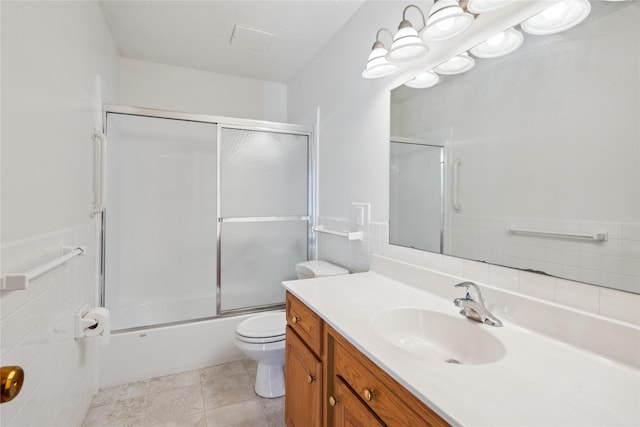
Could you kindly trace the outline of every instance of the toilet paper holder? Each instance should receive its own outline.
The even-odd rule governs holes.
[[[90,307],[88,304],[83,306],[76,312],[75,317],[75,339],[85,338],[86,334],[85,333],[86,329],[90,329],[98,327],[98,322],[94,319],[88,319],[84,317],[90,312]]]

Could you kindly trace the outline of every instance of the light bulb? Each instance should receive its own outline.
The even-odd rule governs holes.
[[[454,23],[454,19],[452,18],[450,18],[437,23],[436,25],[439,30],[442,31],[446,31],[450,29],[453,25]]]
[[[558,18],[566,11],[567,7],[567,5],[565,1],[564,0],[560,2],[545,10],[542,14],[546,19],[553,20]]]
[[[486,43],[492,46],[497,46],[504,42],[505,36],[505,34],[506,33],[502,32],[490,38],[486,41]]]

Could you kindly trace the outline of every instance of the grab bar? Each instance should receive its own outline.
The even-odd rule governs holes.
[[[544,230],[537,230],[525,228],[509,227],[508,231],[512,233],[519,233],[532,234],[552,236],[572,238],[589,239],[597,241],[608,241],[608,232],[604,231],[602,232],[586,233],[559,232]]]
[[[325,228],[321,226],[314,226],[311,231],[322,233],[334,235],[346,238],[349,240],[363,240],[363,232],[361,231],[352,232],[338,231]]]
[[[98,170],[95,175],[96,184],[96,200],[91,210],[92,216],[94,216],[106,210],[106,184],[107,162],[107,140],[105,134],[94,130],[93,137],[95,141],[96,139],[100,147],[99,148],[99,157],[100,155]]]
[[[452,204],[455,211],[461,211],[461,205],[459,199],[459,169],[462,163],[461,159],[456,159],[453,164],[452,189]]]
[[[73,247],[62,247],[62,253],[63,255],[55,259],[41,265],[33,268],[22,274],[8,274],[0,277],[0,290],[4,291],[23,290],[27,288],[31,280],[63,264],[69,260],[77,256],[84,256],[86,252],[86,247],[82,246],[77,246]]]

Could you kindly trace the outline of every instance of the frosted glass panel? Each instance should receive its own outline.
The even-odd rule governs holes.
[[[307,260],[307,221],[278,221],[280,222],[223,223],[221,237],[221,273],[221,293],[222,311],[284,302],[284,290],[281,285],[281,281],[296,279],[295,264]]]
[[[391,142],[390,181],[390,226],[389,235],[390,243],[435,252],[441,252],[441,236],[443,216],[442,193],[442,147],[407,143]]]
[[[109,164],[107,188],[105,302],[112,314],[115,329],[185,320],[216,315],[216,135],[216,126],[211,124],[115,114],[108,114],[107,126],[109,145]]]
[[[221,132],[221,205],[222,217],[307,216],[308,162],[308,137],[304,135],[297,135],[223,128]]]

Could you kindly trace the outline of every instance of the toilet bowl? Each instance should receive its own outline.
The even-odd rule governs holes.
[[[258,362],[255,386],[255,391],[259,396],[269,398],[284,396],[284,363],[286,316],[285,312],[276,312],[257,315],[243,321],[236,327],[235,342],[236,346],[248,357]]]
[[[283,396],[285,392],[284,373],[285,347],[286,313],[282,311],[256,315],[241,322],[236,328],[235,341],[236,346],[248,357],[258,362],[255,386],[255,393],[262,397],[273,398]],[[324,261],[307,261],[296,264],[296,272],[299,279],[347,274],[347,270]]]

